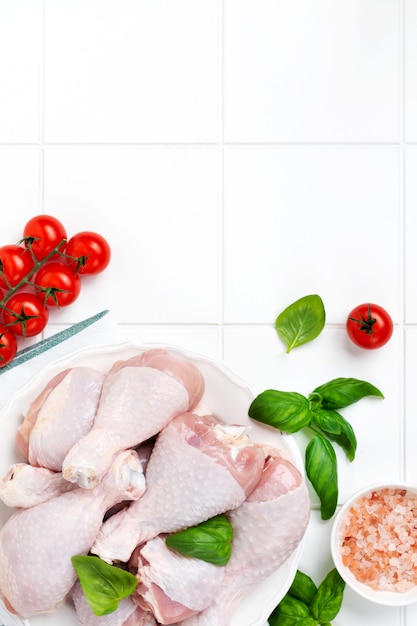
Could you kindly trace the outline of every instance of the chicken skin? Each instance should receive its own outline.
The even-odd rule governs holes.
[[[306,530],[310,514],[310,503],[307,487],[300,473],[293,464],[279,456],[268,458],[262,477],[257,486],[240,507],[227,513],[234,530],[231,559],[225,567],[225,577],[219,593],[209,607],[200,613],[182,622],[183,626],[228,626],[239,603],[257,584],[269,576],[285,562],[298,546]]]
[[[24,457],[31,465],[43,467],[56,471],[61,471],[64,458],[74,444],[89,432],[94,421],[104,378],[103,374],[92,368],[86,367],[75,367],[67,369],[53,377],[37,397],[31,404],[22,424],[18,430],[16,441],[19,450]]]
[[[117,502],[140,497],[144,490],[144,478],[138,458],[134,450],[119,453],[106,475],[94,491],[77,488],[31,508],[17,510],[0,530],[0,593],[8,609],[25,617],[55,610],[65,599],[77,579],[71,560],[72,555],[87,554],[96,537],[106,510]]]
[[[162,533],[174,532],[180,529],[195,525],[214,516],[239,506],[254,488],[260,478],[265,458],[263,450],[252,443],[241,426],[228,426],[209,416],[200,416],[190,413],[186,413],[173,419],[159,434],[148,463],[146,473],[147,489],[142,498],[107,520],[103,525],[91,551],[106,561],[128,561],[136,546]]]
[[[64,460],[62,468],[63,474],[67,480],[85,488],[93,488],[99,481],[111,463],[114,454],[121,450],[135,447],[156,434],[175,416],[192,408],[200,399],[204,390],[204,380],[199,370],[189,362],[178,358],[163,350],[151,350],[129,360],[115,364],[105,378],[94,424],[89,433],[74,445]]]
[[[28,464],[21,463],[13,464],[0,483],[0,500],[9,507],[24,508],[28,508],[71,490],[77,486],[64,479],[61,473],[55,472],[46,468],[34,467]]]
[[[224,577],[224,568],[195,558],[181,556],[168,548],[163,537],[156,537],[148,542],[138,550],[138,556],[133,559],[137,561],[137,576],[139,583],[135,593],[135,599],[139,606],[147,610],[151,610],[160,624],[173,624],[183,620],[206,608],[219,591]]]

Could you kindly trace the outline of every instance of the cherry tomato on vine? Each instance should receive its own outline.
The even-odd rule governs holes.
[[[31,218],[26,224],[23,231],[23,236],[27,247],[30,243],[34,256],[38,261],[43,259],[62,241],[67,239],[67,234],[64,225],[56,218],[52,216],[43,214]]]
[[[10,297],[6,302],[3,314],[4,324],[15,334],[26,337],[30,336],[34,336],[42,332],[46,325],[49,317],[49,312],[43,301],[36,295],[29,292],[21,292],[19,291]]]
[[[109,265],[111,254],[110,246],[104,237],[97,233],[89,231],[83,231],[72,236],[67,243],[65,251],[67,255],[78,258],[78,263],[73,260],[72,264],[76,264],[78,272],[82,274],[96,274],[101,272]]]
[[[22,246],[13,244],[0,247],[0,287],[8,289],[10,284],[11,287],[16,286],[25,276],[33,270],[34,266],[34,262],[28,250],[27,250]]]
[[[81,288],[81,279],[71,265],[58,262],[50,262],[41,267],[35,276],[33,280],[36,286],[39,297],[43,299],[46,304],[59,307],[70,305],[78,298]]]
[[[350,312],[346,322],[346,328],[348,336],[357,346],[367,349],[376,349],[381,347],[387,343],[391,337],[393,332],[393,323],[392,319],[386,310],[382,307],[376,304],[370,303],[364,303],[356,307]]]
[[[15,336],[13,332],[8,328],[0,324],[0,368],[2,368],[9,364],[13,359],[17,351],[17,341]]]

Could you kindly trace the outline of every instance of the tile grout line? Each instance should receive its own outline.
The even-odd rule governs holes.
[[[224,358],[225,347],[224,332],[225,306],[225,270],[224,266],[225,258],[225,212],[224,189],[224,85],[224,0],[218,0],[218,104],[218,195],[219,229],[220,227],[219,243],[219,288],[218,292],[219,304],[219,323],[220,321],[219,352],[223,360]]]
[[[407,464],[407,450],[406,439],[407,435],[406,408],[406,284],[405,276],[406,260],[406,240],[405,225],[406,209],[405,186],[406,179],[405,166],[406,126],[405,106],[405,0],[400,0],[399,7],[399,125],[399,138],[400,142],[399,151],[399,221],[400,247],[401,253],[399,261],[400,283],[400,320],[401,324],[400,347],[401,351],[400,370],[400,421],[401,427],[399,452],[401,461],[400,478],[405,480]],[[407,620],[407,607],[400,607],[400,626],[406,626]]]
[[[42,214],[45,212],[45,161],[44,138],[45,114],[44,108],[45,100],[45,0],[41,0],[40,7],[40,25],[39,76],[39,119],[38,140],[39,172],[39,213]],[[41,341],[46,338],[45,329],[41,334]]]
[[[360,148],[367,149],[374,149],[378,148],[391,149],[397,149],[404,144],[410,147],[417,147],[417,142],[413,141],[406,142],[397,141],[399,142],[379,141],[372,142],[366,141],[354,141],[292,142],[227,142],[222,139],[222,147],[256,149],[260,148],[267,149],[307,149],[322,148],[331,150],[339,148],[356,149]],[[51,141],[47,142],[43,140],[42,143],[49,148],[63,149],[80,148],[98,148],[102,149],[123,148],[130,149],[141,148],[152,148],[156,149],[165,148],[182,148],[186,149],[199,148],[214,148],[219,146],[219,141],[194,142],[190,141],[178,142],[166,142],[162,141],[154,142],[141,141],[121,142],[116,141],[108,142],[82,142],[78,141],[70,142],[55,142]],[[36,147],[40,142],[23,142],[19,143],[9,142],[0,142],[0,148],[17,147]]]
[[[401,478],[405,480],[407,463],[406,428],[406,339],[405,335],[406,305],[406,283],[404,274],[406,265],[406,252],[405,245],[406,241],[405,224],[406,209],[405,186],[405,114],[405,0],[401,0],[399,6],[400,47],[399,54],[399,131],[400,135],[399,166],[399,199],[400,247],[401,253],[399,261],[400,267],[400,296],[401,331],[400,342],[401,349],[400,376],[401,385],[400,404],[401,426],[402,430],[400,440]]]
[[[39,163],[39,205],[40,213],[44,213],[45,207],[45,186],[44,163],[45,159],[44,148],[44,137],[45,115],[44,107],[45,101],[45,0],[41,0],[40,31],[40,65],[39,88],[39,141],[38,145]]]

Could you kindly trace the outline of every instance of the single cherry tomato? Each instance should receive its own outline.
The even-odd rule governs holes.
[[[9,285],[12,287],[16,286],[34,267],[34,262],[28,250],[22,246],[13,244],[0,247],[0,287],[8,289]]]
[[[33,281],[36,286],[39,297],[43,299],[46,304],[59,307],[70,305],[78,298],[81,288],[81,279],[75,271],[73,267],[67,264],[58,262],[50,262],[41,267],[34,277]]]
[[[14,334],[27,337],[36,335],[43,331],[48,321],[49,313],[47,308],[42,300],[35,294],[28,292],[22,292],[18,291],[7,300],[3,312],[4,325],[11,329]]]
[[[367,349],[376,349],[381,347],[387,343],[391,337],[393,332],[393,323],[392,319],[386,310],[382,307],[376,304],[370,303],[364,303],[354,308],[350,313],[346,322],[346,328],[349,338],[358,346]]]
[[[31,246],[34,256],[38,261],[43,259],[55,248],[63,241],[67,239],[67,234],[64,225],[55,217],[48,215],[39,215],[30,219],[25,226],[23,232],[24,241],[27,247]]]
[[[83,231],[72,236],[67,243],[65,253],[71,257],[75,257],[77,261],[69,261],[77,266],[77,271],[82,274],[96,274],[101,272],[108,266],[111,256],[111,250],[109,245],[105,238],[97,233],[89,231]]]
[[[0,325],[0,368],[2,368],[9,364],[13,359],[17,351],[17,340],[13,332],[8,328],[3,325]]]

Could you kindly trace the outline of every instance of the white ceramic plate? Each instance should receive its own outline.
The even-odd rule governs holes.
[[[274,429],[253,421],[248,416],[248,409],[254,395],[250,388],[238,377],[221,363],[197,354],[172,346],[124,344],[80,351],[45,368],[17,395],[11,401],[0,415],[0,440],[1,444],[0,467],[0,476],[4,476],[12,463],[22,461],[15,447],[15,435],[29,404],[53,376],[63,369],[80,365],[93,367],[103,372],[107,371],[116,360],[125,359],[151,347],[164,347],[192,361],[201,371],[205,379],[206,387],[203,402],[208,405],[211,411],[226,422],[251,425],[250,437],[254,441],[275,446],[304,473],[302,457],[293,438]],[[269,615],[285,594],[292,582],[301,556],[302,542],[293,555],[274,574],[257,586],[238,608],[230,626],[264,626]],[[46,614],[34,617],[21,623],[32,626],[76,626],[79,625],[70,601],[66,603],[52,614]],[[0,502],[0,526],[10,515],[12,511]]]

